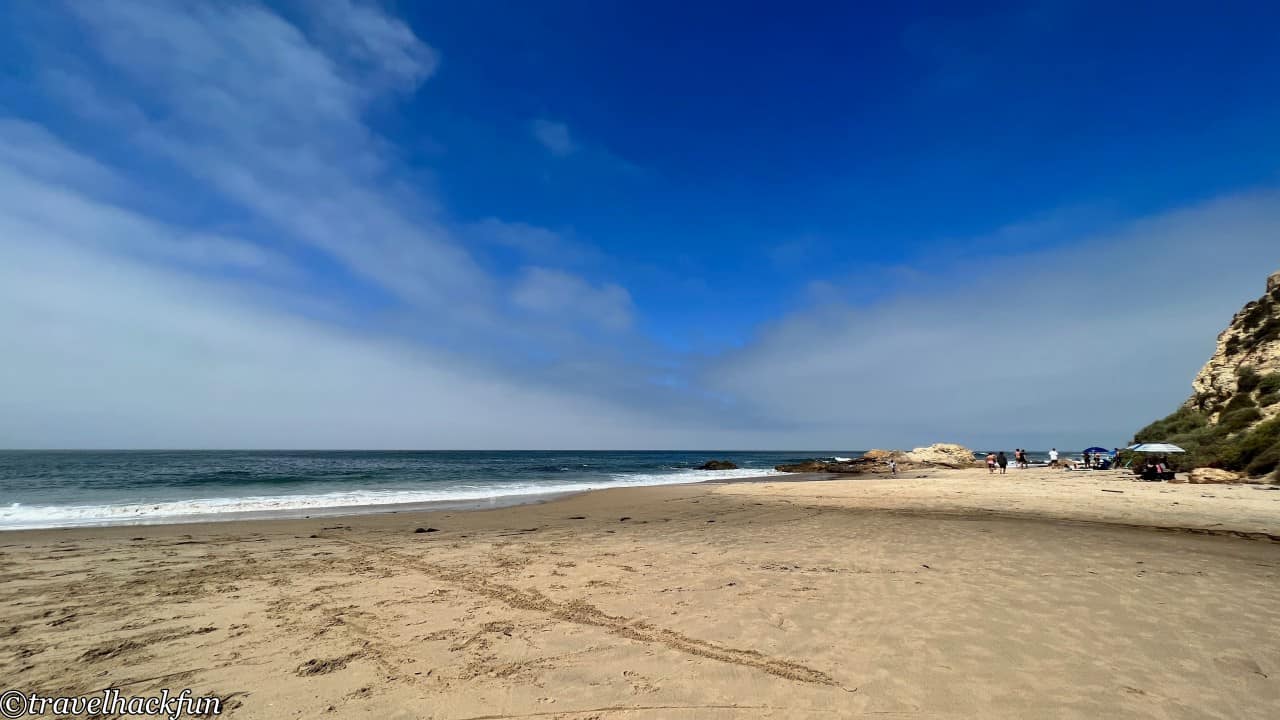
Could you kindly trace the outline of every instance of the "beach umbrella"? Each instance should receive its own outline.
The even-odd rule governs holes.
[[[1182,453],[1187,451],[1175,445],[1167,443],[1140,443],[1128,447],[1127,449],[1135,452],[1158,453]]]
[[[1109,449],[1096,446],[1085,449],[1083,452],[1088,453],[1094,454],[1101,453],[1108,453],[1111,451]]]

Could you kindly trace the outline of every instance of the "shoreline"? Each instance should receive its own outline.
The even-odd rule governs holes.
[[[614,494],[641,493],[682,488],[721,487],[731,494],[736,486],[796,486],[795,492],[817,502],[827,498],[822,486],[842,488],[834,497],[855,502],[857,510],[942,518],[986,518],[1198,534],[1280,542],[1280,486],[1143,483],[1124,475],[1096,471],[1083,475],[1045,468],[1015,471],[1003,476],[987,474],[984,468],[926,468],[891,476],[880,474],[793,473],[735,478],[711,478],[679,483],[611,487],[521,495],[497,496],[483,500],[437,501],[274,511],[256,511],[158,520],[150,522],[117,522],[47,527],[0,529],[0,548],[7,539],[27,534],[119,531],[119,535],[134,530],[214,531],[219,528],[268,530],[316,521],[398,517],[404,520],[477,515],[545,506],[580,498],[612,499]],[[928,486],[921,492],[884,493],[885,488],[904,490],[915,487],[913,481],[1016,481],[1020,472],[1039,475],[1034,480],[1043,481],[1045,477],[1075,481],[1072,493],[1081,485],[1106,493],[1125,492],[1096,486],[1132,483],[1132,493],[1181,494],[1185,501],[1219,497],[1209,491],[1231,493],[1237,490],[1274,491],[1265,496],[1275,506],[1273,517],[1239,519],[1210,513],[1197,518],[1157,512],[1137,519],[1100,512],[1093,506],[1061,503],[1058,496],[1039,508],[993,493],[990,484],[965,488],[973,493],[964,499],[946,498]],[[812,494],[798,488],[813,485]],[[1204,504],[1194,512],[1205,513]],[[623,508],[629,498],[620,497]],[[788,495],[790,490],[769,495]],[[939,502],[920,502],[925,497]]]
[[[583,489],[563,489],[549,488],[544,492],[515,493],[474,498],[430,500],[349,505],[314,506],[274,509],[228,511],[164,515],[148,518],[143,514],[126,518],[99,519],[60,525],[44,525],[21,527],[0,527],[0,533],[33,530],[46,530],[76,528],[129,527],[146,527],[150,526],[318,518],[449,510],[481,510],[547,502],[562,497],[603,490],[633,487],[658,487],[674,485],[726,482],[756,482],[781,477],[777,475],[760,475],[737,478],[690,478],[686,481],[631,485],[623,483]],[[190,501],[220,500],[225,498],[195,498]]]
[[[171,526],[191,528],[226,523],[262,523],[402,514],[408,515],[447,512],[478,512],[549,503],[577,496],[614,490],[685,486],[690,485],[751,483],[756,482],[808,482],[838,479],[838,475],[815,473],[796,473],[787,475],[765,475],[737,478],[712,478],[679,483],[666,483],[651,485],[629,485],[578,490],[496,496],[484,499],[466,500],[448,500],[351,506],[338,506],[298,509],[211,513],[203,515],[169,516],[148,521],[124,520],[41,527],[0,528],[0,541],[8,534],[33,532],[167,527]]]

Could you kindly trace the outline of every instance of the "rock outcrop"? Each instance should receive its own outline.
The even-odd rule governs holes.
[[[1205,413],[1210,423],[1217,423],[1235,400],[1237,405],[1244,404],[1236,397],[1243,392],[1257,403],[1260,416],[1253,424],[1280,414],[1280,393],[1269,387],[1260,388],[1248,380],[1241,384],[1242,375],[1252,374],[1261,377],[1280,372],[1280,271],[1268,277],[1266,293],[1260,298],[1245,305],[1232,319],[1231,323],[1218,337],[1216,351],[1192,382],[1193,394],[1186,402],[1185,407]]]
[[[972,450],[958,444],[938,443],[922,448],[916,448],[906,454],[906,459],[914,464],[932,467],[959,468],[973,467],[979,464]]]
[[[1240,473],[1214,468],[1195,468],[1187,474],[1187,482],[1193,484],[1224,484],[1237,483],[1241,482],[1242,477]]]
[[[709,460],[696,469],[703,470],[731,470],[739,468],[735,463],[727,460]]]
[[[798,463],[777,465],[774,470],[792,473],[821,473],[844,474],[857,474],[877,471],[876,465],[882,466],[883,471],[888,472],[887,466],[882,462],[868,461],[862,458],[847,461],[807,460]]]
[[[977,466],[977,462],[972,451],[962,446],[953,444],[936,444],[923,448],[917,448],[909,452],[875,449],[868,451],[858,458],[847,461],[808,460],[798,463],[778,465],[775,469],[782,472],[809,473],[858,474],[864,473],[879,474],[890,473],[889,460],[895,460],[899,471],[921,468],[956,468]]]

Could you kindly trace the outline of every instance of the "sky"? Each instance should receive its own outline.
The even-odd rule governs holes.
[[[1261,2],[1185,3],[832,3],[261,1],[57,1],[0,4],[0,448],[859,449],[959,442],[978,448],[1117,446],[1183,401],[1229,318],[1280,268],[1279,5]]]

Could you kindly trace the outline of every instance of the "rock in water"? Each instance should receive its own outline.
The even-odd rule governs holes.
[[[798,463],[777,465],[774,469],[781,472],[800,473],[823,473],[828,472],[833,463],[816,460],[809,460]]]
[[[696,469],[703,470],[731,470],[739,468],[735,463],[727,460],[709,460]]]
[[[922,448],[916,448],[906,454],[906,459],[913,464],[936,467],[955,468],[975,467],[979,464],[972,451],[962,445],[946,443],[938,443]]]
[[[791,464],[777,465],[775,469],[782,472],[808,473],[857,474],[867,473],[876,474],[890,474],[889,459],[896,460],[899,472],[918,465],[907,458],[909,454],[894,450],[869,450],[860,457],[849,460],[831,461],[814,459]]]

